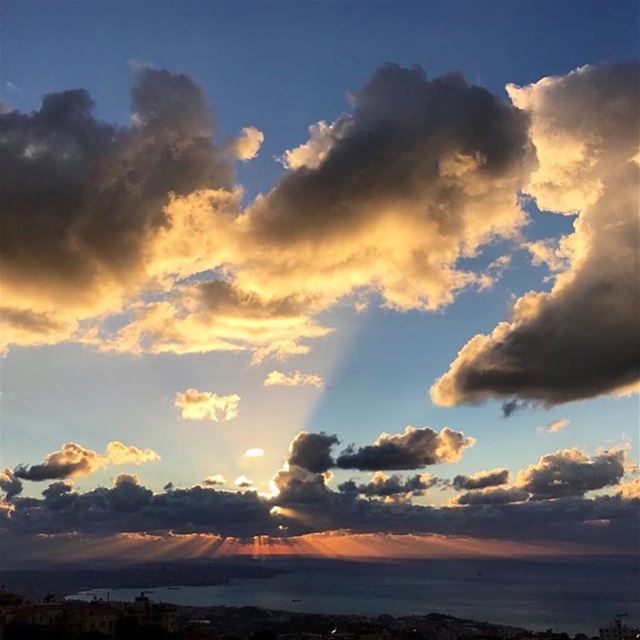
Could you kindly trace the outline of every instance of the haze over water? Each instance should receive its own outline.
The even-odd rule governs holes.
[[[285,572],[266,579],[233,579],[226,585],[160,588],[145,592],[150,598],[180,605],[205,606],[248,606],[314,613],[406,616],[416,614],[440,613],[537,630],[553,627],[565,632],[594,634],[617,614],[628,613],[627,622],[636,624],[640,619],[640,605],[635,597],[640,576],[637,559],[628,557],[549,561],[529,560],[510,560],[418,561],[391,563],[294,562],[266,561],[273,565],[285,567]],[[132,600],[144,589],[98,589],[81,593],[74,597]]]

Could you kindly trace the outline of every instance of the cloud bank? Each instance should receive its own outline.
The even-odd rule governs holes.
[[[127,533],[148,533],[205,534],[246,538],[262,535],[294,536],[335,531],[461,535],[508,540],[553,541],[599,545],[608,552],[627,552],[637,549],[639,527],[637,482],[625,449],[619,448],[590,455],[577,449],[560,450],[541,457],[538,462],[518,471],[514,485],[508,485],[506,469],[495,469],[447,480],[423,472],[405,476],[377,471],[366,481],[350,480],[331,490],[333,460],[330,449],[338,443],[334,436],[301,432],[292,440],[288,459],[272,480],[272,495],[257,494],[250,479],[240,475],[234,482],[237,490],[223,491],[217,487],[226,481],[219,475],[210,476],[200,485],[181,489],[169,484],[159,493],[146,488],[136,475],[125,473],[116,476],[111,486],[78,493],[66,478],[87,472],[83,460],[94,460],[85,450],[64,448],[47,457],[44,464],[24,468],[29,479],[57,478],[42,493],[42,498],[21,497],[15,475],[8,471],[0,475],[0,486],[7,495],[0,502],[0,540],[11,540],[18,536],[70,534],[88,536]],[[429,490],[452,487],[465,490],[444,507],[413,503],[413,499],[428,500]],[[607,489],[612,493],[591,498],[584,494]],[[62,452],[74,453],[62,460]],[[51,472],[42,472],[47,464]]]

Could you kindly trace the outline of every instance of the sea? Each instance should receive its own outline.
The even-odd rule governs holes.
[[[386,614],[397,616],[437,613],[536,630],[551,629],[572,634],[581,632],[592,636],[620,615],[628,626],[640,626],[640,567],[637,557],[607,557],[603,558],[547,559],[417,560],[397,562],[352,562],[321,560],[264,560],[282,571],[268,578],[232,578],[228,583],[208,586],[187,586],[165,585],[152,589],[130,588],[94,589],[79,592],[68,597],[81,600],[104,599],[131,601],[143,591],[151,600],[191,606],[250,606],[308,613],[377,615]]]

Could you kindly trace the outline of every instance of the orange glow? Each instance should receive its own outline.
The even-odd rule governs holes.
[[[99,538],[85,537],[77,535],[39,536],[38,552],[47,558],[53,551],[60,560],[77,561],[114,558],[139,562],[175,560],[197,558],[242,557],[264,558],[290,556],[295,557],[309,557],[358,561],[391,561],[412,558],[434,559],[488,557],[496,558],[606,554],[611,552],[604,549],[583,545],[549,542],[528,543],[505,540],[476,538],[465,536],[363,533],[351,533],[346,530],[287,537],[256,536],[246,539],[230,537],[223,538],[214,534],[187,534],[167,533],[159,535],[131,533]]]

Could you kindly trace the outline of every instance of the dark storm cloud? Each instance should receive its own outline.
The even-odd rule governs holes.
[[[77,532],[81,535],[132,532],[216,533],[223,536],[288,535],[346,529],[357,532],[414,533],[435,533],[530,541],[550,540],[571,543],[577,542],[601,545],[619,551],[637,551],[639,529],[638,514],[640,500],[621,497],[566,498],[509,504],[479,504],[451,507],[425,507],[406,503],[364,499],[319,487],[316,500],[305,490],[301,497],[307,502],[295,502],[295,495],[289,494],[287,503],[258,496],[255,492],[230,493],[197,486],[186,489],[175,489],[157,494],[140,485],[135,477],[121,476],[112,488],[100,488],[84,493],[76,493],[62,483],[54,483],[41,499],[15,497],[12,510],[0,510],[0,529],[4,536]],[[271,510],[279,503],[287,508],[275,513]],[[287,526],[285,535],[280,528]]]
[[[384,473],[377,472],[368,483],[357,483],[352,480],[346,481],[338,486],[338,490],[343,493],[352,493],[369,497],[397,497],[422,496],[430,488],[437,485],[443,485],[441,480],[429,474],[418,474],[403,479],[397,473],[387,477]]]
[[[460,505],[497,505],[528,501],[530,493],[526,490],[515,487],[510,487],[506,488],[500,487],[491,487],[491,488],[479,490],[472,490],[462,494],[454,499],[454,503]]]
[[[48,509],[53,512],[62,510],[68,508],[73,504],[74,498],[72,493],[73,489],[73,485],[69,482],[62,481],[58,481],[50,484],[46,489],[42,491],[42,495],[44,498]]]
[[[156,494],[140,484],[135,476],[121,473],[110,488],[99,488],[83,493],[72,491],[71,487],[61,482],[54,483],[43,492],[43,499],[19,498],[20,502],[0,528],[13,532],[63,533],[67,532],[98,533],[138,532],[170,529],[179,532],[193,532],[214,531],[224,535],[245,536],[274,533],[277,529],[269,513],[271,505],[253,492],[231,493],[196,486],[186,489],[175,489]]]
[[[321,503],[330,500],[332,495],[326,484],[327,478],[323,473],[314,473],[303,467],[290,464],[277,471],[272,481],[278,492],[276,501],[279,505]]]
[[[4,491],[6,499],[10,501],[14,497],[22,493],[23,485],[20,479],[16,477],[11,469],[7,468],[2,472],[0,472],[0,490]]]
[[[457,490],[469,490],[482,489],[488,487],[503,485],[509,482],[509,470],[505,468],[499,468],[488,471],[484,471],[478,472],[470,476],[464,475],[459,475],[455,476],[452,482],[452,486]]]
[[[439,404],[473,403],[492,397],[513,396],[550,405],[628,389],[640,379],[640,231],[638,214],[640,122],[640,63],[588,65],[562,77],[548,78],[524,88],[508,87],[515,104],[532,113],[532,136],[541,164],[526,190],[537,199],[539,208],[566,213],[578,212],[574,233],[565,240],[565,256],[571,260],[568,270],[559,274],[552,292],[527,293],[516,302],[511,321],[499,324],[490,335],[475,335],[460,352],[448,371],[432,388],[432,398]]]
[[[294,465],[308,470],[313,473],[321,473],[333,467],[335,463],[330,451],[334,445],[340,443],[336,435],[328,435],[322,432],[318,433],[311,433],[302,431],[297,434],[290,444],[288,461],[290,465]]]
[[[577,449],[568,449],[545,455],[536,463],[519,472],[516,479],[516,486],[530,492],[533,499],[544,499],[571,496],[582,496],[587,492],[619,484],[625,474],[626,450],[618,449],[604,452],[591,457]]]
[[[456,461],[460,459],[463,448],[471,446],[475,443],[475,439],[466,437],[463,433],[447,428],[437,432],[427,427],[421,428],[407,426],[403,433],[393,435],[382,433],[372,445],[345,450],[337,459],[336,466],[345,469],[354,469],[375,471],[380,470],[404,470],[415,469],[434,464]]]

